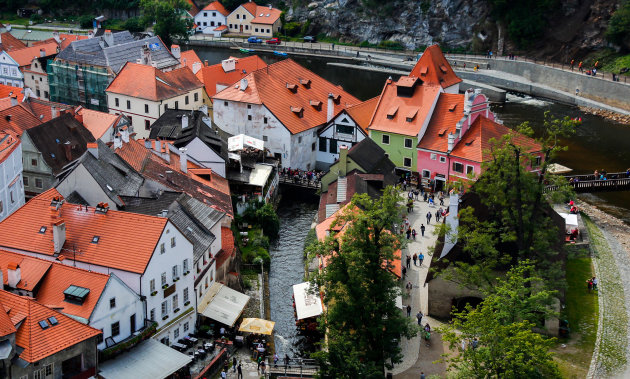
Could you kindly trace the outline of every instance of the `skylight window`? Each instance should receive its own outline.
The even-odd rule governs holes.
[[[464,144],[467,146],[468,146],[472,145],[475,139],[474,138],[469,140]]]
[[[39,326],[43,329],[45,329],[49,328],[49,325],[47,321],[46,320],[42,320],[38,322]]]
[[[41,226],[39,232],[39,233],[44,234],[46,232],[47,228],[46,226]]]
[[[95,244],[99,242],[100,236],[93,236],[92,241],[91,239],[91,243],[94,243]]]
[[[89,294],[90,290],[86,288],[73,285],[70,285],[64,292],[64,300],[68,302],[81,305]]]
[[[58,319],[57,321],[56,317],[52,316],[47,319],[50,324],[51,325],[53,326],[58,324]]]

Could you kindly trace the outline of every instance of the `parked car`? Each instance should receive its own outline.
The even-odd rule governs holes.
[[[252,36],[253,37],[249,37],[247,40],[248,43],[260,43],[264,42],[260,38]]]
[[[274,44],[278,45],[281,44],[281,40],[278,38],[274,38],[276,37],[272,38],[266,41],[267,44]]]
[[[316,41],[316,37],[314,36],[306,36],[303,38],[304,42],[315,43]]]

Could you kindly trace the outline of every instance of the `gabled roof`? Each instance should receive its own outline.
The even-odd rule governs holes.
[[[8,315],[17,330],[15,344],[24,350],[19,354],[19,358],[27,362],[32,363],[39,361],[58,352],[101,334],[100,331],[74,320],[69,317],[51,309],[30,298],[13,294],[0,289],[0,311]],[[47,327],[43,329],[39,322],[46,322]],[[56,322],[53,326],[50,322],[52,317]]]
[[[278,9],[267,6],[260,6],[253,2],[248,2],[241,5],[245,9],[255,17],[250,23],[259,24],[272,24],[276,22],[279,18],[282,12]]]
[[[348,152],[348,157],[354,161],[358,165],[368,174],[383,174],[387,176],[393,175],[396,166],[387,156],[385,151],[376,143],[370,138],[366,138],[352,147]],[[395,184],[388,181],[387,184]]]
[[[30,65],[33,59],[41,56],[40,51],[42,48],[45,52],[44,55],[47,56],[57,53],[58,46],[56,42],[50,42],[48,43],[9,51],[8,54],[18,63],[20,67]]]
[[[40,121],[45,122],[50,121],[53,117],[53,106],[56,112],[56,117],[60,117],[59,116],[63,110],[70,110],[75,108],[70,105],[38,99],[30,96],[24,104],[28,107],[35,116],[37,116]]]
[[[350,106],[345,110],[359,126],[364,132],[367,136],[368,131],[367,130],[374,111],[378,102],[379,98],[378,96],[373,98],[352,106]]]
[[[15,135],[11,133],[8,133],[0,131],[0,163],[3,163],[17,148],[21,142],[19,138]]]
[[[62,50],[69,46],[72,42],[80,40],[88,39],[89,37],[86,35],[73,34],[60,33],[59,38],[61,41],[60,45],[60,49]]]
[[[223,16],[227,16],[231,13],[217,0],[216,0],[214,1],[213,1],[205,7],[204,6],[203,11],[216,11],[223,15]]]
[[[185,0],[191,7],[191,8],[188,12],[194,17],[195,15],[199,13],[199,9],[193,0]]]
[[[328,95],[332,94],[336,99],[333,114],[337,114],[342,110],[352,105],[362,103],[358,99],[346,92],[342,88],[331,83],[290,59],[286,59],[270,65],[265,69],[261,69],[248,74],[245,78],[248,84],[245,90],[239,87],[232,85],[215,95],[214,99],[264,105],[293,135],[308,130],[326,123]],[[312,100],[321,101],[324,105],[319,109],[310,105]],[[294,111],[301,108],[301,111]]]
[[[457,124],[464,116],[463,110],[465,98],[464,94],[453,94],[441,93],[426,131],[418,145],[418,148],[447,153],[448,147],[448,134],[455,133]]]
[[[40,75],[48,76],[47,75],[47,65],[49,60],[54,60],[57,54],[55,54],[57,53],[42,57],[40,56],[34,57],[31,61],[31,65],[23,67],[23,72],[34,72]],[[31,70],[31,66],[33,62],[33,61],[37,61],[39,63],[39,67],[43,73],[43,74],[39,71],[35,71]]]
[[[154,67],[135,63],[128,62],[123,67],[119,73],[106,90],[109,93],[113,93],[155,101],[167,99],[187,93],[195,89],[203,87],[203,84],[199,81],[188,67],[184,67],[167,72],[163,72]]]
[[[5,51],[3,50],[9,51],[13,50],[20,49],[27,47],[24,43],[15,37],[9,32],[5,32],[0,34],[0,51]]]
[[[41,124],[41,122],[27,107],[24,103],[19,103],[19,104],[0,111],[0,130],[10,131],[20,136],[28,129]]]
[[[82,117],[82,124],[91,132],[95,139],[100,139],[110,127],[115,127],[122,116],[98,111],[81,107],[76,113]]]
[[[10,265],[14,269],[19,266],[21,279],[17,284],[16,288],[22,290],[32,292],[39,284],[50,268],[52,264],[51,262],[4,250],[0,250],[0,268],[2,271],[4,285],[8,285],[8,269]]]
[[[256,55],[243,58],[229,58],[235,60],[235,69],[231,71],[225,72],[221,63],[209,66],[203,66],[196,74],[197,78],[203,82],[207,94],[211,99],[217,92],[217,84],[224,87],[232,85],[253,71],[267,67],[267,65],[261,58]]]
[[[431,109],[441,91],[440,87],[436,85],[428,85],[420,83],[416,80],[409,81],[410,77],[401,77],[398,82],[394,82],[390,79],[387,80],[373,115],[369,128],[370,130],[374,130],[410,136],[417,136],[421,130],[426,118],[430,116]],[[411,96],[403,96],[399,95],[399,87],[401,92],[409,93]]]
[[[42,158],[51,169],[54,175],[59,174],[66,165],[77,159],[87,151],[87,143],[96,141],[90,131],[75,119],[72,113],[64,113],[64,114],[45,123],[31,128],[26,131],[30,139],[41,154]]]
[[[66,227],[66,241],[59,256],[67,259],[137,273],[144,273],[168,220],[163,218],[118,211],[109,209],[106,213],[98,212],[92,207],[81,206],[64,202],[61,206],[59,216],[55,217],[51,212],[51,201],[55,198],[63,198],[56,189],[50,189],[32,199],[0,223],[0,247],[25,251],[55,257],[53,242],[52,223],[64,220]],[[124,225],[133,225],[133,232],[125,231]],[[95,236],[99,237],[96,243],[92,242]],[[42,227],[47,228],[41,233]]]
[[[24,88],[16,87],[3,84],[0,84],[0,98],[6,98],[12,96],[16,96],[18,101],[22,103],[24,96]]]
[[[489,151],[492,146],[490,142],[491,139],[499,140],[503,136],[507,134],[514,134],[513,142],[517,145],[521,146],[525,151],[530,153],[542,151],[542,146],[533,139],[517,132],[503,125],[497,123],[483,116],[478,116],[469,129],[457,143],[450,155],[475,162],[485,162],[492,159],[491,155]]]
[[[458,77],[457,77],[438,45],[433,45],[426,48],[424,52],[410,73],[409,76],[420,78],[425,84],[441,85],[443,89],[463,81]]]
[[[193,49],[189,49],[191,50],[182,51],[180,55],[180,61],[182,64],[182,66],[189,67],[192,71],[192,67],[194,63],[199,62],[201,65],[201,60]],[[197,76],[200,80],[199,76]]]

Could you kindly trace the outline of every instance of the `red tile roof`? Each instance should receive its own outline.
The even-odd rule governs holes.
[[[181,62],[183,66],[190,68],[192,71],[192,67],[194,63],[199,62],[201,65],[201,61],[200,59],[194,50],[190,49],[190,50],[183,51],[181,52],[180,61]],[[198,75],[197,76],[202,82],[201,77],[200,79]]]
[[[0,337],[2,337],[6,336],[10,334],[16,333],[16,329],[13,323],[7,313],[5,309],[0,309]]]
[[[273,8],[270,9],[268,6],[260,6],[253,2],[249,2],[242,5],[248,12],[254,16],[254,18],[250,23],[259,24],[268,24],[270,25],[274,23],[279,19],[282,12],[279,9]]]
[[[229,57],[235,59],[235,69],[231,71],[225,72],[221,64],[221,63],[209,66],[203,66],[196,74],[197,78],[203,82],[208,95],[211,99],[217,92],[217,85],[224,87],[229,86],[237,82],[251,72],[259,69],[266,68],[267,64],[260,58],[256,55],[243,58],[237,58]]]
[[[517,132],[503,125],[497,123],[483,116],[479,116],[457,144],[451,153],[451,156],[460,158],[475,162],[485,162],[491,160],[491,156],[489,151],[492,146],[490,142],[491,139],[499,140],[503,136],[507,134],[514,134],[513,142],[522,147],[529,153],[542,151],[542,146],[533,139]]]
[[[0,131],[0,163],[3,163],[18,147],[21,143],[17,135]]]
[[[42,49],[46,50],[44,56],[52,55],[57,53],[58,46],[56,42],[47,42],[49,43],[9,51],[8,54],[18,63],[20,67],[30,65],[34,57],[40,57],[40,50]]]
[[[438,45],[433,45],[426,48],[424,52],[410,73],[409,76],[420,78],[425,84],[441,85],[443,89],[463,81],[458,77],[457,77]]]
[[[265,69],[254,71],[245,77],[248,83],[247,87],[244,91],[231,85],[213,97],[216,99],[255,104],[261,104],[271,111],[274,115],[293,135],[313,128],[325,124],[327,116],[327,110],[325,105],[318,109],[310,105],[312,100],[321,101],[323,105],[327,104],[328,95],[332,93],[336,98],[338,95],[338,104],[335,103],[333,115],[348,107],[362,102],[345,91],[342,88],[331,83],[290,59],[286,59],[270,65]],[[295,113],[292,109],[302,108],[303,112]],[[301,80],[308,83],[308,85],[301,84]]]
[[[13,294],[0,289],[0,311],[8,315],[14,325],[17,326],[16,345],[24,349],[18,356],[28,363],[34,363],[65,349],[88,339],[95,337],[102,332],[83,324],[49,308],[30,298]],[[51,325],[47,320],[53,316],[57,321],[57,325]],[[42,321],[46,321],[48,326],[45,330],[38,324]]]
[[[30,128],[41,124],[42,123],[27,107],[24,103],[19,103],[18,105],[10,107],[0,111],[0,130],[9,131],[21,136],[24,131]]]
[[[55,255],[53,247],[52,224],[62,219],[66,225],[66,240],[60,255],[67,259],[113,268],[136,273],[143,273],[151,258],[167,222],[166,218],[157,217],[112,210],[104,214],[96,213],[95,208],[71,204],[64,202],[57,217],[51,210],[51,202],[54,197],[63,198],[54,188],[35,197],[0,223],[0,247],[31,252],[51,257]],[[121,233],[121,225],[134,225],[134,233]],[[95,236],[99,236],[98,243],[91,243]],[[42,234],[39,229],[44,226],[48,227]],[[128,254],[131,248],[134,254]]]
[[[0,85],[0,98],[6,98],[10,96],[17,96],[17,100],[22,103],[24,96],[24,88],[17,87],[1,84]]]
[[[227,25],[221,25],[217,27],[213,30],[216,31],[227,30]]]
[[[32,292],[40,283],[40,282],[51,266],[51,262],[4,250],[0,250],[0,268],[2,271],[4,284],[8,286],[8,268],[14,269],[19,266],[20,270],[20,275],[21,279],[17,284],[16,288]]]
[[[59,117],[62,113],[62,111],[74,109],[74,107],[70,105],[48,101],[34,98],[30,98],[23,104],[30,109],[32,113],[36,116],[43,122],[49,122],[52,118],[52,107],[56,107],[57,117]]]
[[[91,132],[95,139],[101,138],[109,128],[116,125],[121,116],[89,109],[81,107],[77,113],[82,119],[83,125]]]
[[[123,67],[117,76],[107,88],[105,92],[121,94],[133,97],[157,101],[172,98],[189,92],[195,89],[203,87],[203,83],[199,81],[188,67],[184,67],[167,72],[163,72],[154,67],[130,62],[127,62]]]
[[[60,50],[62,50],[69,46],[71,43],[75,41],[87,39],[88,37],[87,35],[69,34],[61,33],[60,32],[59,37],[61,41],[60,48]]]
[[[9,51],[13,50],[20,49],[27,47],[24,43],[15,37],[9,32],[5,32],[0,34],[0,51],[5,51],[3,50]]]
[[[448,134],[455,132],[457,123],[461,120],[464,115],[463,110],[465,98],[464,94],[453,94],[441,93],[426,131],[419,143],[418,148],[441,152],[447,152],[448,148]]]
[[[367,135],[368,131],[367,130],[371,119],[377,104],[378,104],[379,97],[378,96],[371,99],[355,105],[349,107],[345,110]]]
[[[430,116],[433,105],[436,101],[441,90],[439,86],[431,85],[424,85],[412,80],[408,77],[401,77],[398,82],[387,81],[380,97],[368,129],[410,136],[417,136],[421,130],[426,118]],[[399,87],[406,91],[413,92],[412,96],[398,96]]]
[[[222,249],[217,253],[216,257],[216,265],[217,269],[223,265],[228,259],[234,255],[235,250],[235,246],[234,237],[231,229],[226,227],[221,227],[221,235]]]
[[[192,0],[185,0],[191,7],[191,10],[190,8],[189,12],[193,17],[199,13],[199,9],[196,5]]]
[[[230,13],[218,0],[217,1],[213,1],[205,7],[202,9],[205,11],[217,11],[223,15],[224,16],[228,16]]]

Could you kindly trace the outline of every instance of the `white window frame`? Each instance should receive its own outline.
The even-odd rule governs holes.
[[[440,163],[446,163],[446,157],[444,156],[440,156],[439,159]]]
[[[475,175],[474,166],[472,165],[465,165],[465,171],[466,175],[471,175],[469,174]],[[471,170],[470,174],[468,171],[470,167]]]
[[[152,293],[154,292],[156,287],[155,286],[155,279],[151,279],[150,282],[150,292]]]
[[[404,141],[404,147],[407,149],[412,149],[413,147],[413,139],[411,138],[405,138]],[[407,141],[410,141],[410,145],[408,148],[407,145]]]
[[[387,145],[389,145],[391,140],[389,135],[385,134],[382,134],[381,143]],[[387,137],[387,142],[385,142],[385,137]]]
[[[423,169],[422,172],[422,178],[430,178],[431,172],[430,170]],[[425,174],[426,172],[426,176]]]
[[[437,154],[435,153],[431,153],[430,155],[430,159],[433,160],[437,160]]]
[[[452,162],[452,166],[451,168],[454,173],[460,174],[464,174],[465,165],[463,163],[454,161]],[[462,171],[456,171],[455,166],[456,165],[461,165],[462,169]]]
[[[162,317],[167,316],[168,314],[168,300],[167,302],[166,300],[161,303],[161,309]]]

